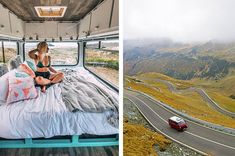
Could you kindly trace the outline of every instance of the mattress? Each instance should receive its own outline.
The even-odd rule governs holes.
[[[6,104],[0,105],[0,137],[3,138],[13,139],[28,138],[34,138],[43,137],[47,138],[55,136],[66,135],[78,135],[85,134],[104,135],[117,134],[119,129],[114,127],[107,122],[107,116],[109,116],[111,112],[107,111],[101,113],[77,112],[71,112],[68,110],[63,102],[61,94],[61,88],[56,84],[47,89],[46,93],[42,93],[38,87],[37,89],[39,94],[38,97],[39,98],[22,101],[7,105]],[[87,79],[90,80],[97,79],[87,71],[81,68],[76,69],[82,74],[87,76]],[[99,85],[105,85],[100,82],[96,80]]]

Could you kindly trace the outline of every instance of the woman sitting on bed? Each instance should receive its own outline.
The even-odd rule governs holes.
[[[41,86],[42,93],[46,91],[46,86],[60,82],[63,78],[64,76],[62,72],[59,72],[55,70],[51,67],[51,57],[49,56],[48,49],[49,51],[48,44],[45,42],[41,42],[37,45],[37,49],[32,50],[29,52],[28,53],[29,57],[34,60],[37,67],[37,69],[35,73],[36,77],[35,80],[38,85]]]

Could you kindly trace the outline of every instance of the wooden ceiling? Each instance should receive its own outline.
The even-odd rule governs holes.
[[[1,4],[6,7],[20,18],[25,21],[43,21],[47,20],[52,21],[50,20],[59,21],[77,21],[81,19],[89,12],[99,4],[99,3],[104,0],[0,0]],[[44,18],[38,17],[37,13],[34,7],[35,6],[67,6],[67,9],[64,15],[64,17],[60,18]]]

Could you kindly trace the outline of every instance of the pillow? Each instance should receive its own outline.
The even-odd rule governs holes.
[[[0,77],[5,74],[9,71],[6,64],[0,64]]]
[[[32,77],[20,78],[12,77],[10,77],[8,78],[9,82],[9,89],[8,93],[7,102],[8,104],[11,103],[24,100],[36,98],[38,96],[37,91],[34,85],[34,81]]]
[[[26,61],[27,65],[34,71],[36,71],[36,65],[32,62],[30,61]]]
[[[21,78],[29,77],[29,75],[27,73],[23,72],[16,72],[15,75],[15,77],[23,77]]]
[[[17,69],[22,72],[24,72],[31,76],[33,78],[35,78],[35,72],[26,64],[28,63],[24,63],[20,65]]]
[[[18,68],[19,65],[23,63],[22,62],[21,59],[19,55],[17,55],[17,56],[10,59],[9,62],[9,70],[15,69]]]

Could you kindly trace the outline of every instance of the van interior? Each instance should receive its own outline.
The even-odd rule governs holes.
[[[10,104],[0,100],[0,148],[50,148],[73,147],[114,146],[118,146],[118,86],[119,54],[119,19],[118,15],[119,5],[119,0],[40,0],[36,1],[20,0],[0,0],[0,71],[0,87],[9,81],[9,88],[11,87],[10,78],[16,76],[19,64],[34,62],[28,55],[29,51],[36,48],[38,43],[43,41],[47,42],[51,59],[51,64],[53,68],[64,73],[65,80],[48,88],[44,94],[38,90],[37,98],[15,102]],[[76,88],[76,94],[71,92],[71,88]],[[74,105],[72,98],[74,98],[79,105]],[[2,70],[5,66],[7,71]],[[71,82],[72,85],[68,87]]]

